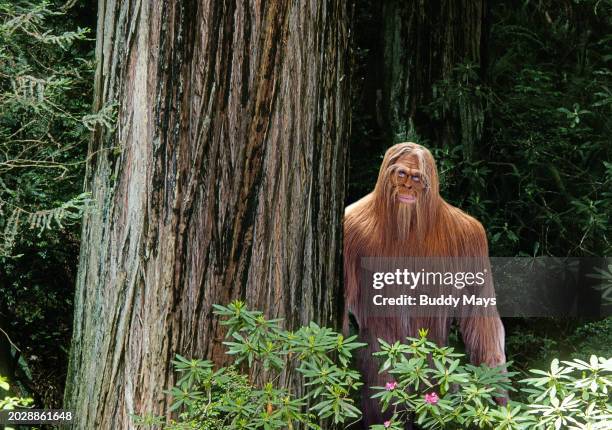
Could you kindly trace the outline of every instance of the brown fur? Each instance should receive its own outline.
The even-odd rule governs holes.
[[[481,257],[488,262],[488,248],[485,231],[477,220],[444,201],[439,194],[438,175],[433,157],[427,149],[414,143],[401,143],[390,148],[385,154],[375,188],[372,192],[346,208],[344,220],[344,265],[346,310],[344,320],[344,331],[349,332],[349,313],[353,315],[358,326],[360,340],[370,345],[358,356],[358,364],[364,375],[365,387],[383,384],[390,377],[378,374],[377,366],[370,354],[378,350],[377,337],[390,341],[403,340],[407,335],[416,337],[420,328],[428,328],[429,338],[441,345],[446,343],[452,319],[443,317],[415,318],[378,317],[367,315],[364,305],[360,303],[359,284],[359,273],[360,257],[371,257],[411,256],[420,257]],[[503,324],[496,313],[490,317],[459,317],[459,326],[471,360],[475,364],[483,363],[493,366],[505,363]],[[417,202],[410,205],[397,202],[397,194],[402,189],[392,181],[405,159],[417,160],[421,186],[416,190]],[[369,399],[371,392],[363,392],[364,424],[369,425],[382,423],[383,417],[376,402]]]

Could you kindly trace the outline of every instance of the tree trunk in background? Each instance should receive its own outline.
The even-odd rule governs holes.
[[[421,137],[429,140],[431,145],[438,146],[462,144],[466,158],[472,156],[475,144],[482,139],[484,118],[484,103],[478,91],[474,89],[474,72],[476,79],[484,77],[487,12],[486,0],[426,0],[412,1],[392,0],[384,2],[382,7],[384,66],[381,111],[389,131],[389,141],[400,141],[410,139],[414,131]],[[435,97],[441,102],[435,112],[427,110],[427,106]],[[443,80],[452,82],[457,91],[446,91]],[[456,70],[458,66],[470,64],[473,69],[471,73],[464,69]],[[459,117],[453,117],[452,111],[459,111]]]
[[[85,217],[75,304],[74,334],[64,405],[75,410],[78,429],[132,429],[129,413],[162,413],[170,401],[162,392],[174,383],[169,361],[178,353],[223,361],[222,332],[210,305],[242,298],[271,317],[284,317],[291,328],[311,320],[336,326],[340,314],[342,261],[340,257],[348,122],[348,15],[345,2],[316,0],[295,2],[207,1],[120,2],[100,0],[97,42],[98,67],[95,86],[95,110],[117,101],[118,116],[114,132],[98,129],[92,141],[86,184],[97,206]]]

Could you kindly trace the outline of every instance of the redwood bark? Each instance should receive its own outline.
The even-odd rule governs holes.
[[[74,333],[64,405],[76,411],[76,429],[133,429],[130,414],[163,413],[170,401],[163,391],[174,383],[170,361],[176,353],[224,361],[221,329],[210,305],[241,298],[270,317],[283,317],[290,328],[312,321],[335,326],[340,318],[342,261],[340,255],[348,124],[348,6],[343,1],[189,1],[167,0],[159,2],[100,0],[97,40],[98,66],[95,85],[95,109],[116,101],[118,114],[114,131],[97,129],[90,148],[86,182],[96,204],[84,220],[75,305]]]

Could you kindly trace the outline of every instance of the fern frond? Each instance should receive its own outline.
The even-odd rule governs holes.
[[[4,230],[0,236],[0,256],[8,257],[15,244],[16,238],[19,232],[24,224],[33,230],[38,230],[38,237],[46,230],[54,228],[62,229],[69,225],[79,221],[82,217],[84,212],[90,205],[92,201],[90,193],[82,193],[77,196],[63,203],[59,206],[55,208],[32,212],[28,212],[19,207],[15,207],[11,212],[4,226]],[[6,201],[0,201],[0,215],[2,214]]]

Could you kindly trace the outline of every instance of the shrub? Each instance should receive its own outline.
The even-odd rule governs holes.
[[[281,320],[266,320],[261,312],[248,310],[243,302],[235,301],[226,307],[215,305],[215,314],[228,318],[221,323],[228,327],[227,353],[235,357],[235,365],[215,370],[212,363],[206,360],[189,360],[178,355],[173,362],[176,370],[181,376],[171,391],[174,401],[170,410],[179,412],[179,418],[164,428],[171,429],[277,429],[294,428],[301,424],[310,429],[332,428],[360,417],[361,413],[355,406],[351,396],[361,384],[359,373],[349,368],[353,350],[363,345],[355,342],[356,335],[345,339],[342,335],[313,323],[294,332],[282,329],[279,324]],[[297,370],[304,393],[293,392],[291,378],[282,373],[289,368]],[[137,423],[144,425],[163,425],[163,417],[137,417]],[[251,371],[249,377],[241,372],[246,364]]]
[[[471,427],[483,429],[509,430],[528,429],[609,429],[612,425],[612,409],[608,389],[612,383],[612,358],[591,356],[589,363],[578,359],[560,362],[556,359],[551,362],[550,370],[531,370],[532,377],[518,381],[519,388],[528,395],[528,404],[510,400],[507,405],[501,406],[496,403],[495,397],[503,397],[506,391],[514,391],[508,380],[517,373],[507,372],[503,367],[493,368],[463,364],[465,356],[448,347],[439,347],[426,339],[427,331],[421,330],[419,338],[408,338],[409,344],[397,342],[391,345],[379,339],[381,351],[374,354],[383,360],[380,370],[388,372],[391,380],[383,387],[373,387],[379,391],[373,397],[380,399],[383,411],[391,410],[394,416],[386,422],[373,426],[374,430],[403,429],[405,422],[412,419],[424,429],[463,429]]]
[[[568,343],[575,348],[572,357],[576,357],[590,355],[594,354],[608,357],[612,357],[612,317],[608,317],[602,320],[586,323],[577,328],[573,334],[568,339]]]
[[[0,410],[13,410],[17,408],[27,407],[31,405],[34,400],[30,398],[26,398],[15,396],[10,395],[10,386],[8,382],[7,378],[0,375],[0,392],[4,391],[6,392],[4,398],[0,398]],[[8,426],[4,427],[7,430],[13,430],[13,428]]]
[[[311,429],[342,428],[359,419],[362,413],[355,407],[352,397],[361,385],[359,374],[349,368],[353,351],[363,345],[355,341],[355,336],[345,339],[340,334],[312,323],[294,332],[281,329],[279,320],[266,320],[261,312],[248,310],[243,302],[237,301],[226,307],[215,305],[215,314],[226,317],[228,354],[235,356],[235,365],[217,369],[207,360],[190,360],[178,355],[173,363],[180,377],[170,392],[174,401],[169,411],[178,411],[178,419],[166,424],[166,417],[135,417],[138,425],[156,425],[170,430],[257,429],[292,429],[301,426]],[[612,358],[591,356],[588,362],[578,359],[567,361],[553,360],[548,370],[530,369],[530,377],[511,383],[517,372],[508,372],[505,365],[495,368],[467,364],[465,355],[449,347],[440,347],[427,339],[427,330],[420,330],[418,338],[407,338],[407,343],[396,342],[391,344],[379,339],[381,350],[373,355],[381,361],[380,372],[390,375],[385,387],[374,387],[382,409],[392,415],[388,421],[372,426],[372,430],[402,430],[408,421],[414,421],[423,429],[465,429],[470,428],[504,430],[540,429],[601,430],[612,428],[612,407],[608,390],[612,385]],[[296,393],[283,369],[297,369],[303,393]],[[510,399],[504,406],[497,401],[518,390],[528,399],[526,403]]]

